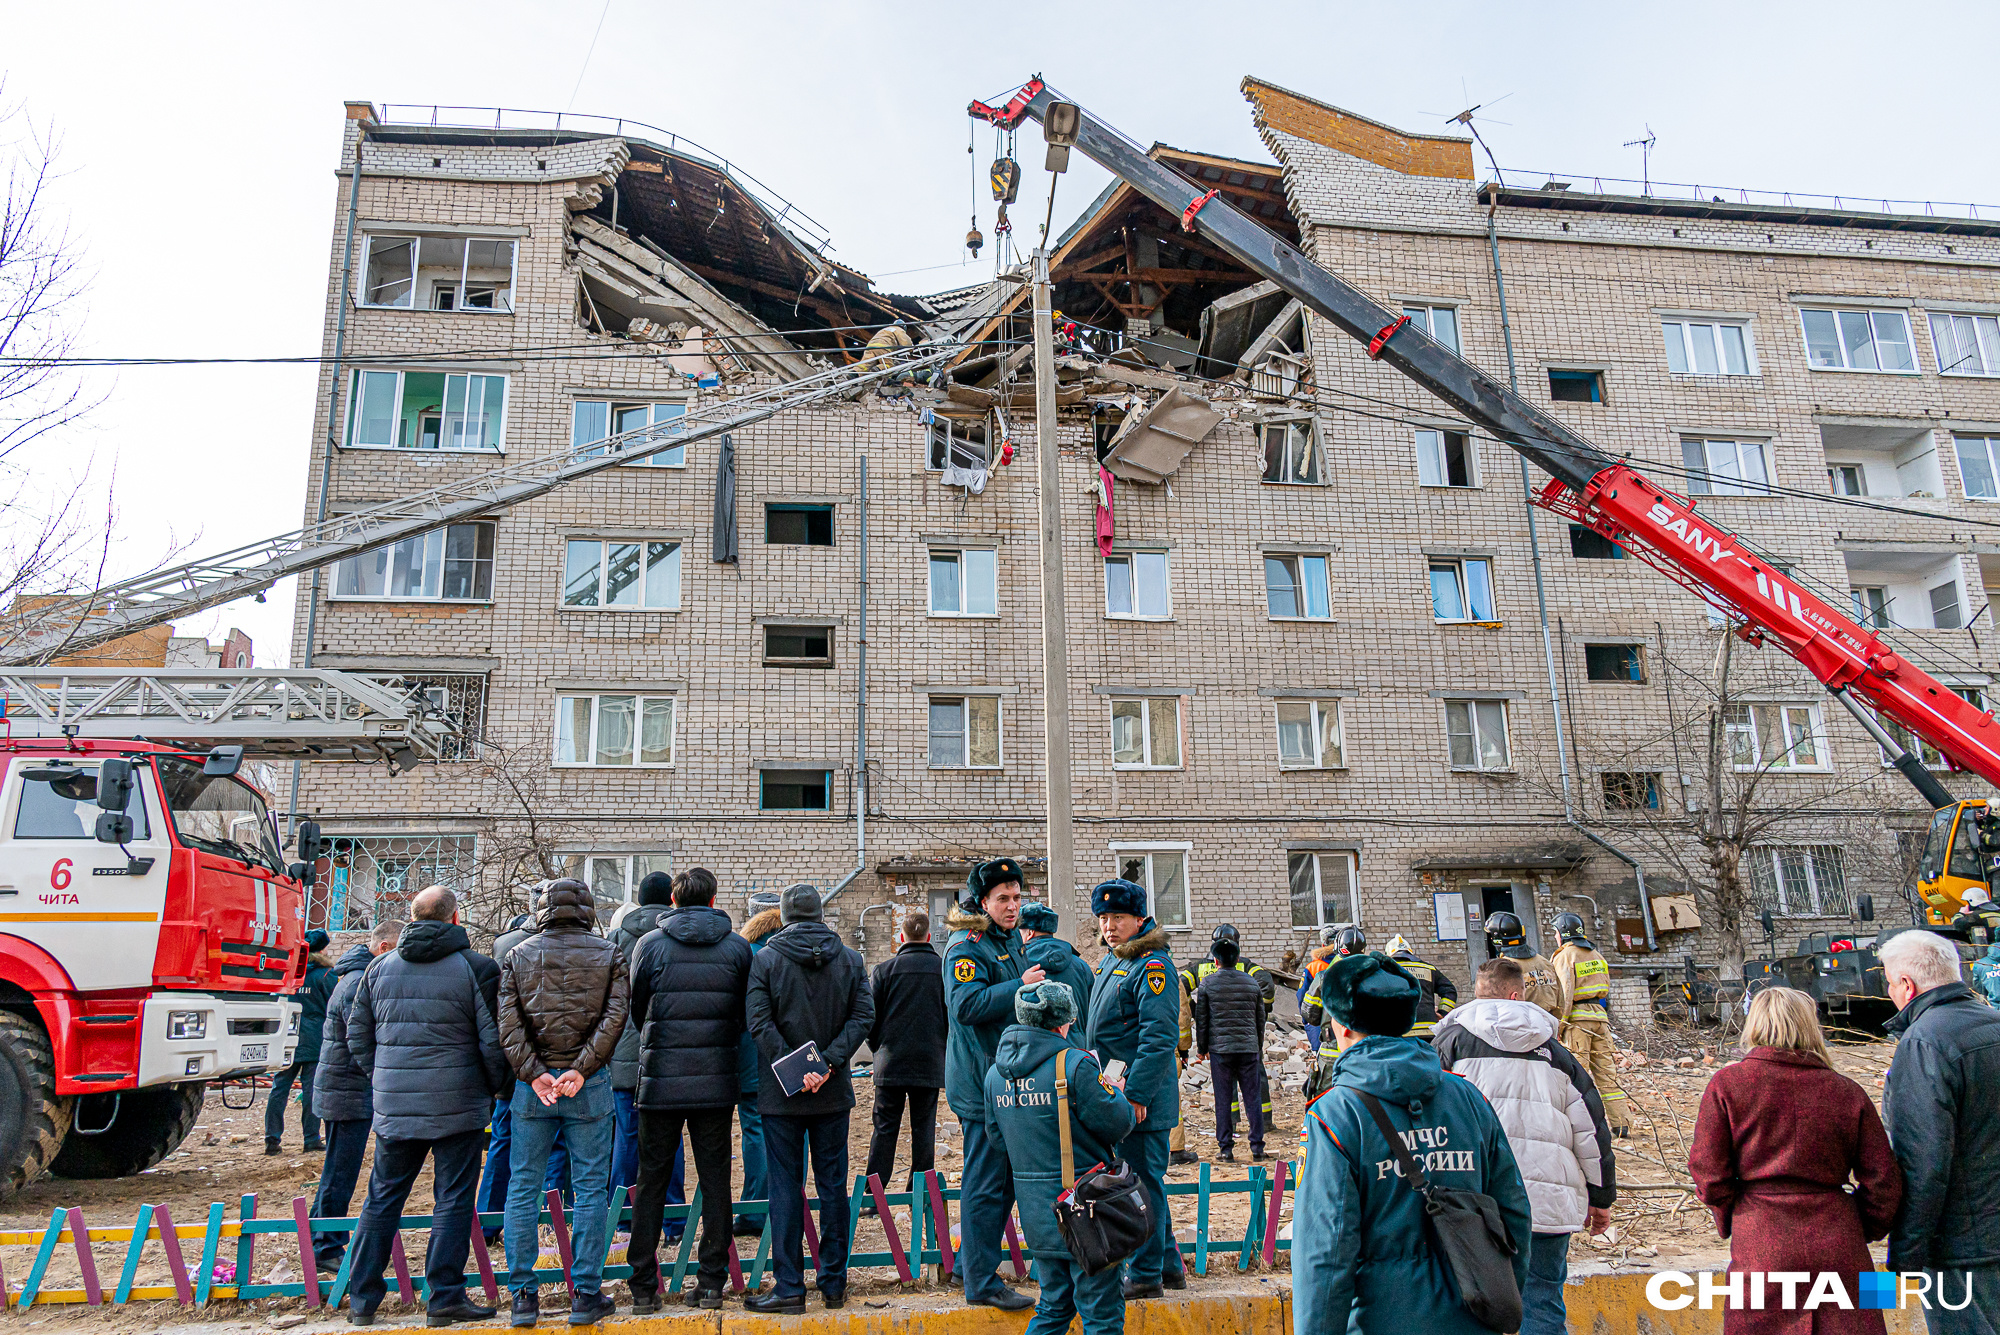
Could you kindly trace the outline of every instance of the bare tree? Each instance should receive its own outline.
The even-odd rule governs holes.
[[[546,740],[517,741],[489,734],[480,745],[475,768],[482,792],[481,808],[490,816],[489,830],[480,837],[481,886],[466,914],[466,925],[490,938],[504,931],[511,918],[530,909],[534,887],[539,883],[572,873],[564,849],[576,847],[583,836],[578,826],[552,813],[561,800],[553,791]]]

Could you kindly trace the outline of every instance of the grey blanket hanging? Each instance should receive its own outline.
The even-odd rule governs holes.
[[[736,464],[732,435],[724,434],[721,439],[716,472],[712,543],[712,560],[717,563],[736,563],[738,558],[736,511]]]

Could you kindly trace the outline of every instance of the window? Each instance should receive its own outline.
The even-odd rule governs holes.
[[[200,760],[164,755],[157,761],[165,806],[182,843],[235,858],[247,852],[275,871],[285,866],[275,827],[264,800],[253,788],[238,779],[205,774]]]
[[[1920,738],[1887,716],[1877,715],[1876,720],[1907,753],[1918,756],[1925,768],[1933,770],[1952,770],[1956,768],[1933,744]],[[1982,690],[1971,687],[1952,686],[1951,690],[1976,708],[1984,711],[1988,707]],[[1882,765],[1888,767],[1894,763],[1887,750],[1878,746]]]
[[[1962,610],[1957,580],[1952,579],[1928,589],[1928,598],[1931,610],[1933,627],[1943,629],[1957,629],[1963,627]]]
[[[832,628],[824,625],[805,626],[765,625],[764,629],[764,660],[767,665],[832,667]]]
[[[1317,485],[1323,482],[1314,422],[1309,419],[1265,423],[1258,428],[1265,461],[1263,480],[1272,483]]]
[[[1359,921],[1355,890],[1355,854],[1348,852],[1317,853],[1294,852],[1287,854],[1292,926],[1299,930],[1314,930],[1329,926],[1355,923]]]
[[[1859,464],[1838,464],[1828,466],[1829,491],[1832,495],[1858,497],[1867,495],[1865,469]]]
[[[14,833],[16,839],[93,840],[100,810],[96,804],[98,768],[94,765],[78,767],[73,775],[46,780],[29,778],[22,783]],[[135,782],[123,812],[133,820],[133,842],[145,842],[151,839],[145,804],[140,792],[141,783]]]
[[[1688,473],[1689,495],[1722,495],[1767,494],[1766,485],[1768,481],[1764,443],[1715,439],[1684,439],[1681,444],[1684,465]]]
[[[601,693],[557,696],[556,765],[612,767],[669,766],[674,760],[675,697]]]
[[[1417,429],[1415,435],[1419,465],[1420,485],[1434,487],[1455,487],[1468,488],[1477,486],[1475,455],[1467,433],[1430,429]]]
[[[1164,696],[1121,699],[1111,701],[1111,721],[1114,769],[1175,769],[1181,766],[1179,715],[1179,697]]]
[[[1482,558],[1433,559],[1428,563],[1434,619],[1440,623],[1471,622],[1490,623],[1496,621],[1489,560]]]
[[[442,740],[439,759],[444,762],[478,760],[484,737],[488,680],[484,673],[406,675],[399,678],[400,688],[420,690],[427,704],[453,725],[456,731]]]
[[[1104,558],[1107,616],[1127,618],[1168,618],[1172,614],[1169,581],[1169,555],[1163,551],[1139,551]]]
[[[590,887],[598,906],[599,924],[608,924],[613,913],[623,904],[635,903],[640,882],[649,874],[657,872],[672,876],[674,858],[671,853],[652,853],[593,855],[571,855],[565,859],[565,874],[584,880]]]
[[[2000,500],[2000,438],[1957,436],[1955,442],[1965,494],[1969,499]]]
[[[1941,375],[2000,375],[2000,317],[1992,315],[1965,315],[1934,312],[1929,317]]]
[[[1759,769],[1829,769],[1824,739],[1821,711],[1817,704],[1761,704],[1729,706],[1723,721],[1734,768],[1740,771]]]
[[[1268,555],[1264,558],[1268,615],[1274,618],[1330,619],[1330,607],[1328,557],[1320,555]]]
[[[1548,375],[1551,400],[1558,402],[1575,402],[1602,403],[1604,399],[1602,372],[1592,370],[1566,370],[1550,369]]]
[[[1507,770],[1511,765],[1507,731],[1506,705],[1504,701],[1460,700],[1446,702],[1449,755],[1452,768],[1488,771]]]
[[[1586,644],[1584,648],[1586,679],[1592,681],[1641,683],[1646,680],[1643,662],[1642,646],[1638,644]]]
[[[1845,880],[1843,849],[1832,845],[1758,846],[1748,849],[1743,860],[1750,882],[1752,903],[1758,908],[1769,908],[1780,916],[1846,916],[1851,912]]]
[[[760,776],[760,810],[830,810],[831,772],[826,770],[764,770]]]
[[[933,550],[929,553],[929,603],[931,616],[997,616],[997,553],[990,549],[966,549],[957,551]]]
[[[1280,701],[1275,706],[1280,769],[1330,769],[1345,767],[1340,708],[1336,700]]]
[[[1602,772],[1600,778],[1604,806],[1607,811],[1658,811],[1660,803],[1657,774],[1648,772]]]
[[[1899,310],[1842,310],[1802,308],[1801,313],[1810,366],[1815,369],[1903,372],[1915,372],[1905,315]]]
[[[1402,307],[1413,327],[1420,328],[1437,342],[1455,353],[1461,352],[1457,312],[1454,307],[1438,305],[1406,305]]]
[[[1118,876],[1144,887],[1148,892],[1150,913],[1161,928],[1184,929],[1188,926],[1187,848],[1168,849],[1117,849]]]
[[[516,241],[458,236],[397,236],[370,234],[366,239],[361,305],[441,311],[472,310],[511,312]]]
[[[928,705],[928,763],[931,768],[998,768],[1001,764],[1001,700],[994,696],[970,696],[966,697],[930,697]]]
[[[988,445],[984,440],[973,440],[961,425],[948,418],[940,417],[926,426],[926,470],[936,472],[942,472],[949,462],[958,468],[975,470],[985,468],[989,460]]]
[[[663,540],[580,538],[567,540],[562,605],[567,609],[679,610],[681,603],[681,543]]]
[[[1891,627],[1888,611],[1889,597],[1886,586],[1859,586],[1849,589],[1856,617],[1863,627],[1881,629]]]
[[[389,448],[467,451],[503,449],[507,378],[499,375],[383,370],[356,370],[350,381],[347,445],[352,448]]]
[[[1578,524],[1570,524],[1568,528],[1569,544],[1572,556],[1579,559],[1623,559],[1626,555],[1622,547],[1609,538],[1588,527]]]
[[[765,540],[768,545],[833,546],[833,506],[826,504],[771,504],[766,506],[766,523]]]
[[[489,522],[454,525],[374,549],[335,563],[332,597],[406,600],[483,601],[492,598],[495,525]]]
[[[1751,373],[1747,350],[1747,331],[1742,323],[1675,319],[1661,322],[1669,371],[1679,374],[1712,375],[1747,375]]]
[[[623,453],[636,453],[681,434],[687,405],[681,402],[621,403],[599,400],[579,400],[573,405],[572,446],[583,457],[596,457],[604,452],[601,441],[650,428],[657,428],[622,442],[614,448]],[[631,461],[635,464],[679,468],[685,466],[685,444],[677,444]]]

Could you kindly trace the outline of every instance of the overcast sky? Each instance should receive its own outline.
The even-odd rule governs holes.
[[[682,134],[731,159],[827,226],[839,257],[892,290],[926,293],[981,279],[991,266],[960,263],[973,194],[964,104],[1005,92],[1036,72],[1135,139],[1263,159],[1238,82],[1251,74],[1407,130],[1432,132],[1473,102],[1503,168],[1637,178],[1640,152],[1621,143],[1655,132],[1654,179],[1864,196],[2000,203],[1989,110],[2000,11],[1993,4],[1422,4],[1232,3],[668,4],[632,0],[371,6],[98,4],[84,7],[4,4],[6,96],[60,136],[65,175],[54,194],[95,274],[83,319],[86,350],[112,356],[247,357],[315,354],[336,204],[335,160],[345,100],[566,110],[629,117]],[[48,487],[85,469],[101,490],[115,478],[116,574],[139,573],[178,544],[187,558],[227,549],[300,523],[315,383],[312,368],[220,366],[91,372],[109,399],[84,427],[35,448],[32,482]],[[282,585],[265,605],[242,604],[181,623],[183,634],[249,630],[263,666],[288,662],[290,589]],[[1030,244],[1044,204],[1038,131],[1028,129],[1017,235]],[[1058,232],[1106,179],[1080,157],[1057,195]],[[992,233],[992,202],[979,191],[980,230]],[[976,163],[992,157],[991,128],[978,135]]]

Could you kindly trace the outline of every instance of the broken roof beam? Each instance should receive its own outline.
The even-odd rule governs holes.
[[[1303,320],[1304,308],[1300,301],[1292,299],[1283,309],[1247,347],[1238,360],[1238,375],[1247,375],[1268,356],[1275,352],[1297,355],[1305,352],[1306,334]]]

